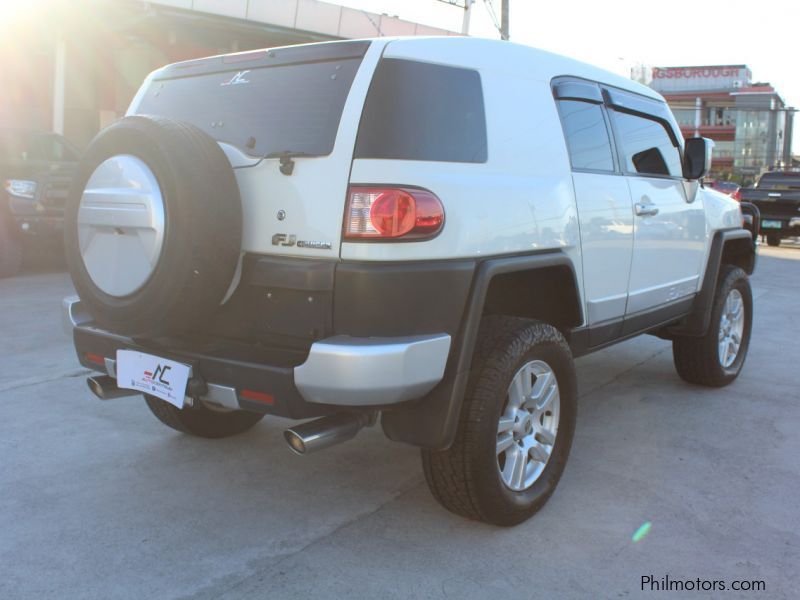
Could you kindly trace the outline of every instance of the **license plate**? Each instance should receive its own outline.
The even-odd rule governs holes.
[[[116,356],[117,385],[121,388],[134,390],[152,395],[168,402],[179,408],[183,408],[188,381],[191,374],[191,367],[181,363],[140,352],[128,350],[118,350]]]
[[[761,228],[780,229],[782,226],[782,222],[779,220],[763,220],[761,223]]]

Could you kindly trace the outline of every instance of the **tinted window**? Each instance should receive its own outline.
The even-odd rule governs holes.
[[[155,81],[151,85],[137,110],[138,114],[152,114],[170,117],[192,123],[219,141],[230,143],[253,155],[259,156],[288,151],[324,156],[332,151],[344,105],[361,58],[348,59],[237,70]]]
[[[28,156],[30,149],[30,141],[29,136],[18,132],[2,132],[0,135],[0,162],[20,162],[28,160]]]
[[[52,134],[41,133],[19,132],[0,132],[0,162],[10,162],[45,161],[49,162],[58,161],[77,161],[78,157],[73,149],[62,137]]]
[[[383,59],[375,71],[363,111],[355,152],[355,158],[371,158],[463,162],[485,162],[487,158],[487,141],[483,97],[480,76],[473,70],[394,59]]]
[[[558,103],[571,162],[573,168],[609,171],[614,171],[614,165],[611,144],[601,105],[573,100],[562,100]]]
[[[664,126],[656,121],[635,115],[611,110],[614,119],[623,153],[627,171],[635,173],[661,175],[682,176],[680,154],[678,150],[673,144]]]
[[[763,189],[782,190],[800,190],[800,172],[795,174],[791,173],[769,173],[762,175],[756,187]]]
[[[78,158],[76,154],[65,142],[62,138],[54,135],[36,135],[32,137],[30,146],[31,150],[29,157],[32,160],[38,160],[51,162],[56,161],[77,161]]]

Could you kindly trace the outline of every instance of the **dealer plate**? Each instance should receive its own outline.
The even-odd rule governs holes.
[[[172,404],[179,408],[183,408],[188,381],[191,374],[191,366],[160,357],[136,351],[126,350],[118,350],[116,356],[117,385],[121,388],[134,390],[152,395]]]
[[[761,228],[780,229],[782,226],[782,222],[779,220],[763,220],[761,223]]]

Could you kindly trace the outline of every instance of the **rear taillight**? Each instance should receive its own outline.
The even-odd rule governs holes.
[[[732,197],[734,200],[741,201],[741,189],[737,189],[732,195]]]
[[[344,239],[381,239],[385,240],[398,239],[406,240],[430,238],[438,234],[444,224],[444,209],[440,200],[432,193],[426,190],[406,188],[351,186],[348,191],[344,230]]]

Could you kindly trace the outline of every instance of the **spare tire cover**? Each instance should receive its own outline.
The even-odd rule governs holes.
[[[87,309],[101,326],[120,334],[143,337],[162,336],[198,330],[217,309],[233,279],[241,251],[242,221],[241,199],[233,170],[226,156],[213,139],[193,125],[159,117],[131,115],[104,129],[92,142],[81,161],[66,208],[65,223],[66,254],[72,280]]]

